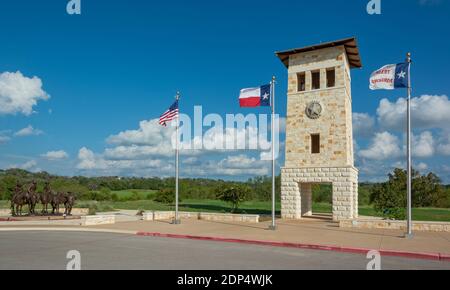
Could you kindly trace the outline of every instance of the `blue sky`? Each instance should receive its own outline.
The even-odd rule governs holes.
[[[382,0],[382,15],[367,15],[365,0],[330,1],[194,1],[82,0],[82,15],[66,14],[66,1],[43,1],[5,0],[0,3],[0,72],[4,79],[3,85],[30,86],[30,97],[37,100],[30,115],[19,109],[0,109],[0,168],[18,167],[68,175],[114,175],[169,176],[173,171],[172,158],[151,149],[166,132],[156,131],[154,138],[145,132],[152,125],[140,122],[157,118],[170,104],[176,91],[181,89],[183,96],[179,109],[192,116],[194,105],[202,105],[204,114],[265,113],[267,109],[243,110],[238,107],[237,96],[241,88],[267,83],[273,74],[278,78],[277,112],[284,117],[286,113],[286,69],[274,55],[275,51],[304,46],[351,36],[357,36],[364,68],[352,71],[353,109],[355,113],[356,165],[361,171],[361,180],[382,180],[393,167],[403,166],[402,102],[397,100],[405,96],[405,90],[369,92],[368,81],[370,73],[383,65],[403,61],[407,52],[412,51],[414,61],[412,73],[415,102],[415,166],[424,172],[435,171],[445,182],[450,183],[450,111],[448,74],[450,43],[448,36],[450,4],[448,0]],[[257,174],[269,174],[270,163],[259,161],[259,152],[241,151],[216,154],[205,152],[183,157],[182,175],[234,179],[244,179]],[[121,133],[148,138],[144,148],[134,147],[143,156],[113,155],[128,150],[125,143],[111,142],[111,138]],[[0,86],[0,100],[12,92]],[[43,83],[28,81],[35,76]],[[285,163],[282,155],[278,165]]]

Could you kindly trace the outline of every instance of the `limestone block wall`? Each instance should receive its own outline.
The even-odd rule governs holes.
[[[312,184],[331,184],[333,188],[333,220],[338,221],[348,219],[354,219],[358,217],[358,170],[351,166],[347,167],[328,167],[306,168],[282,168],[281,195],[282,218],[287,219],[300,219],[306,215],[310,215],[312,210],[312,199],[311,188]]]
[[[221,221],[237,222],[252,223],[259,223],[260,215],[240,214],[212,213],[192,212],[179,212],[179,219],[196,219],[200,220]],[[150,221],[169,220],[175,218],[175,211],[150,211],[143,214],[142,220],[146,221]]]
[[[290,56],[289,62],[288,87],[288,105],[286,127],[286,168],[318,167],[323,166],[337,167],[354,166],[352,124],[352,110],[350,69],[344,47],[333,47]],[[322,116],[318,119],[311,119],[306,116],[306,106],[313,101],[319,102],[322,107]],[[311,134],[320,134],[321,143],[320,154],[311,154]],[[321,80],[321,88],[312,90],[311,72],[320,70]],[[335,87],[326,88],[326,71],[331,68],[335,69]],[[305,73],[306,91],[298,91],[297,73]]]
[[[302,216],[311,216],[312,214],[312,184],[310,183],[302,183],[300,184],[301,202],[301,212]]]
[[[81,225],[86,226],[102,225],[107,224],[115,224],[115,216],[113,215],[94,215],[90,216],[82,216],[81,219]]]
[[[289,55],[288,82],[288,105],[286,125],[286,156],[285,167],[282,171],[282,218],[297,219],[312,214],[312,194],[311,189],[313,184],[328,183],[333,185],[333,220],[353,219],[358,217],[358,170],[354,167],[352,117],[351,78],[348,57],[344,46],[337,46]],[[309,118],[306,113],[307,106],[313,102],[319,102],[322,108],[321,116],[317,119]],[[311,135],[320,134],[320,153],[312,153]],[[327,72],[330,68],[335,70],[335,86],[327,87]],[[312,89],[312,76],[313,72],[320,72],[320,88]],[[299,89],[298,83],[299,77],[304,75],[305,82],[305,90]]]

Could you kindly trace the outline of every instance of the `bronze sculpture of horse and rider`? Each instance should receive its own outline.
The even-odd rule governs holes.
[[[71,192],[55,192],[51,190],[50,183],[46,182],[42,193],[37,193],[37,182],[34,180],[28,188],[24,189],[22,185],[18,182],[17,183],[11,199],[11,211],[13,216],[22,216],[22,209],[24,205],[28,206],[29,215],[36,215],[36,205],[40,202],[43,206],[41,214],[44,215],[49,215],[49,204],[52,208],[52,215],[58,215],[60,211],[60,206],[64,205],[65,210],[63,215],[70,216],[75,202],[75,194]]]

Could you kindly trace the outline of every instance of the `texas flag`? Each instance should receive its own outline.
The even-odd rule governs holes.
[[[240,107],[257,107],[264,106],[271,107],[271,85],[269,84],[256,88],[248,88],[240,90],[240,98],[239,96]]]
[[[383,67],[372,73],[370,80],[370,90],[384,89],[391,90],[398,88],[407,88],[409,80],[409,63],[402,63],[396,64],[387,65]]]

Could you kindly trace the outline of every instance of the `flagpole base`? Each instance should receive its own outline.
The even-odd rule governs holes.
[[[181,220],[177,219],[179,220],[173,219],[171,223],[173,225],[180,225],[181,224]]]
[[[404,238],[410,240],[414,238],[414,234],[412,233],[408,234],[410,233],[405,233],[405,234]]]
[[[270,230],[275,231],[277,230],[277,226],[271,225],[267,228]]]

